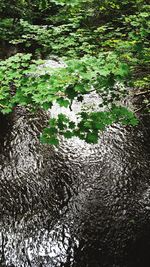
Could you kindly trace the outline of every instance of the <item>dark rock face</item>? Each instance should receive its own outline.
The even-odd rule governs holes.
[[[42,127],[46,124],[47,116],[40,112],[36,116],[28,113],[23,109],[17,109],[6,122],[4,118],[0,119],[5,127],[1,127],[0,150],[0,199],[1,237],[1,265],[18,267],[25,266],[44,267],[114,267],[143,267],[150,266],[150,155],[149,116],[141,117],[141,124],[135,128],[115,126],[108,129],[101,137],[98,145],[91,146],[75,139],[71,141],[64,141],[58,149],[54,149],[49,146],[40,144],[38,138]]]

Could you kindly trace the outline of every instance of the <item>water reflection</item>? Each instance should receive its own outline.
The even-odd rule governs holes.
[[[72,266],[73,258],[73,240],[70,235],[68,226],[63,224],[65,222],[56,222],[52,229],[47,230],[46,228],[42,228],[41,221],[38,223],[40,223],[37,227],[35,232],[31,227],[30,232],[28,228],[27,230],[26,224],[22,219],[20,222],[10,226],[1,233],[2,244],[3,248],[3,258],[6,266],[68,266]],[[32,219],[31,223],[34,223],[34,219]]]
[[[78,153],[74,152],[70,154],[70,148],[64,144],[60,149],[53,150],[50,146],[45,145],[41,145],[38,139],[42,128],[47,120],[47,116],[40,111],[36,116],[21,108],[17,108],[12,115],[8,119],[10,127],[4,127],[3,137],[1,141],[1,150],[0,157],[1,157],[0,172],[1,177],[0,182],[0,200],[1,205],[0,209],[1,221],[1,265],[7,266],[71,266],[73,259],[73,248],[76,244],[74,236],[70,232],[71,223],[68,219],[68,204],[72,196],[77,194],[82,165],[78,161]]]
[[[150,177],[149,173],[150,165],[150,155],[149,116],[142,117],[142,122],[136,129],[115,125],[106,130],[101,137],[98,145],[88,145],[76,138],[68,141],[62,141],[59,149],[54,149],[47,145],[41,145],[38,138],[42,128],[46,123],[48,116],[40,111],[35,115],[22,108],[17,108],[9,118],[1,117],[0,140],[0,216],[1,220],[0,253],[1,257],[0,266],[7,267],[86,267],[128,267],[133,266],[144,267],[149,266],[150,261],[148,249],[150,245],[150,215],[149,211],[150,203]],[[57,113],[57,109],[53,109],[53,116]],[[74,114],[70,112],[70,117],[74,118]],[[145,247],[142,251],[141,244]]]

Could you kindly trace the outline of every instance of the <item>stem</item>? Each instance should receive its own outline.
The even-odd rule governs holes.
[[[150,90],[146,90],[148,91],[140,92],[134,94],[132,94],[136,96],[150,93]]]

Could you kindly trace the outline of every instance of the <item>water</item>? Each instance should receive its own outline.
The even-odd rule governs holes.
[[[36,114],[31,114],[23,108],[17,108],[7,119],[1,115],[0,144],[0,227],[1,231],[0,238],[0,266],[9,267],[101,267],[111,267],[150,266],[149,250],[150,246],[150,160],[149,115],[141,117],[141,123],[137,128],[123,127],[115,125],[101,134],[98,145],[89,145],[76,138],[67,141],[63,139],[59,148],[55,149],[50,146],[40,144],[39,138],[42,128],[45,124],[49,116],[40,111]],[[74,111],[80,108],[75,104],[72,111],[64,110],[72,119],[76,119]],[[50,115],[55,116],[58,110],[55,106]],[[87,103],[91,101],[86,99]]]

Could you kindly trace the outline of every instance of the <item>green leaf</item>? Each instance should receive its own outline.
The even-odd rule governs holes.
[[[72,132],[68,130],[69,131],[64,132],[64,134],[63,134],[65,138],[70,139],[68,138],[72,138],[73,134]]]
[[[52,136],[48,138],[47,143],[51,145],[55,145],[55,146],[59,145],[59,141],[57,137],[53,136]]]
[[[91,132],[93,133],[88,133],[86,137],[86,142],[93,144],[96,144],[98,141],[98,136],[97,132]]]
[[[57,103],[61,106],[59,107],[66,107],[67,108],[70,104],[69,100],[65,99],[61,97],[62,98],[57,99]]]
[[[51,127],[55,127],[57,124],[57,119],[56,118],[52,118],[49,120],[49,124]]]

